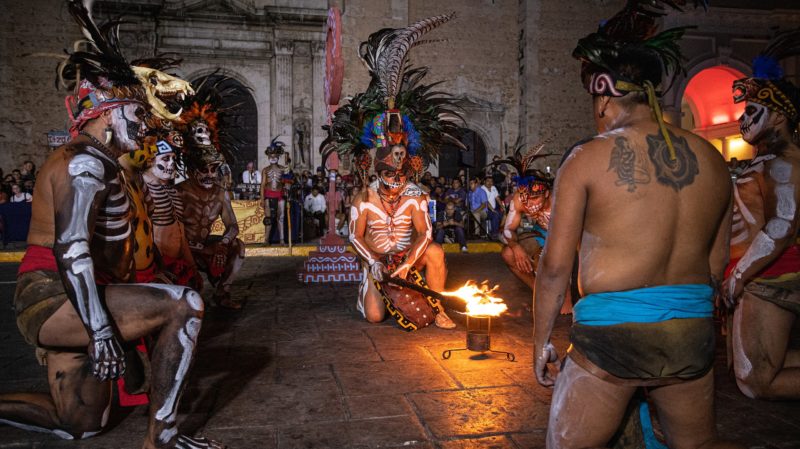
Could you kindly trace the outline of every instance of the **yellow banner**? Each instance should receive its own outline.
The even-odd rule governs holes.
[[[259,200],[232,200],[231,202],[234,213],[236,217],[239,230],[238,238],[242,240],[245,244],[264,243],[265,239],[265,228],[263,221],[265,214],[263,207],[263,202]],[[225,228],[221,219],[217,219],[212,225],[211,232],[217,235],[222,235]]]

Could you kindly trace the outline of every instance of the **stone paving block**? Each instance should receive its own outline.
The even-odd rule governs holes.
[[[528,449],[546,449],[546,430],[529,433],[516,433],[510,435],[511,439],[521,448]]]
[[[418,409],[422,421],[437,438],[477,435],[489,433],[514,432],[528,431],[544,427],[547,419],[547,407],[539,403],[519,386],[508,387],[486,388],[480,389],[412,394],[410,399]]]
[[[385,394],[402,394],[421,391],[438,390],[457,388],[451,377],[428,357],[415,360],[366,363],[349,363],[345,361],[334,364],[334,369],[346,396]]]
[[[283,366],[298,365],[328,364],[345,360],[354,362],[367,361],[379,361],[380,357],[369,339],[364,334],[356,333],[347,338],[332,336],[323,336],[319,338],[304,338],[278,342],[277,346],[278,354],[278,363]]]
[[[329,448],[334,449],[352,448],[425,447],[426,440],[423,430],[413,417],[392,417],[387,418],[341,422],[331,422],[314,425],[299,426],[280,429],[278,437],[278,449],[306,448],[321,449]]]
[[[426,349],[417,345],[393,346],[386,345],[378,342],[374,342],[377,350],[382,360],[387,361],[414,360],[430,356]]]
[[[364,396],[346,396],[345,400],[351,419],[382,418],[413,414],[413,413],[404,395],[368,395]]]
[[[440,444],[441,449],[516,449],[517,447],[507,436],[491,436],[490,437],[478,438],[471,438],[448,441],[445,441]]]
[[[276,449],[278,446],[278,431],[272,428],[262,427],[241,427],[219,428],[207,427],[200,435],[210,437],[225,444],[231,449]]]
[[[209,422],[208,426],[219,427],[252,426],[270,426],[297,425],[315,422],[323,422],[345,419],[345,412],[336,383],[331,379],[311,385],[297,385],[253,382],[241,389],[235,397],[228,402],[230,406],[219,408]]]

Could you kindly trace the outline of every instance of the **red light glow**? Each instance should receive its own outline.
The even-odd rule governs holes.
[[[734,104],[732,97],[732,84],[736,80],[745,76],[736,70],[726,66],[715,66],[701,71],[691,79],[686,88],[684,94],[694,106],[695,126],[699,129],[736,121],[743,112],[745,103]]]

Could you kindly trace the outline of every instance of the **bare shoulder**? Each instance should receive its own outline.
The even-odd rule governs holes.
[[[603,171],[607,167],[600,167],[599,162],[602,158],[606,158],[613,143],[605,133],[582,141],[571,148],[568,155],[564,158],[558,170],[557,177],[574,181],[582,177],[581,175],[598,167]],[[515,192],[514,202],[518,201],[518,197]]]
[[[765,177],[773,182],[781,184],[789,183],[796,184],[800,178],[800,149],[792,145],[790,149],[779,156],[765,162]]]

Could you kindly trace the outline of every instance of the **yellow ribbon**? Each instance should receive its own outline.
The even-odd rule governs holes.
[[[662,134],[666,142],[670,155],[670,160],[675,162],[676,158],[675,151],[670,137],[664,121],[663,116],[655,91],[653,84],[649,81],[645,81],[644,84],[645,90],[647,94],[649,106],[654,114]]]

